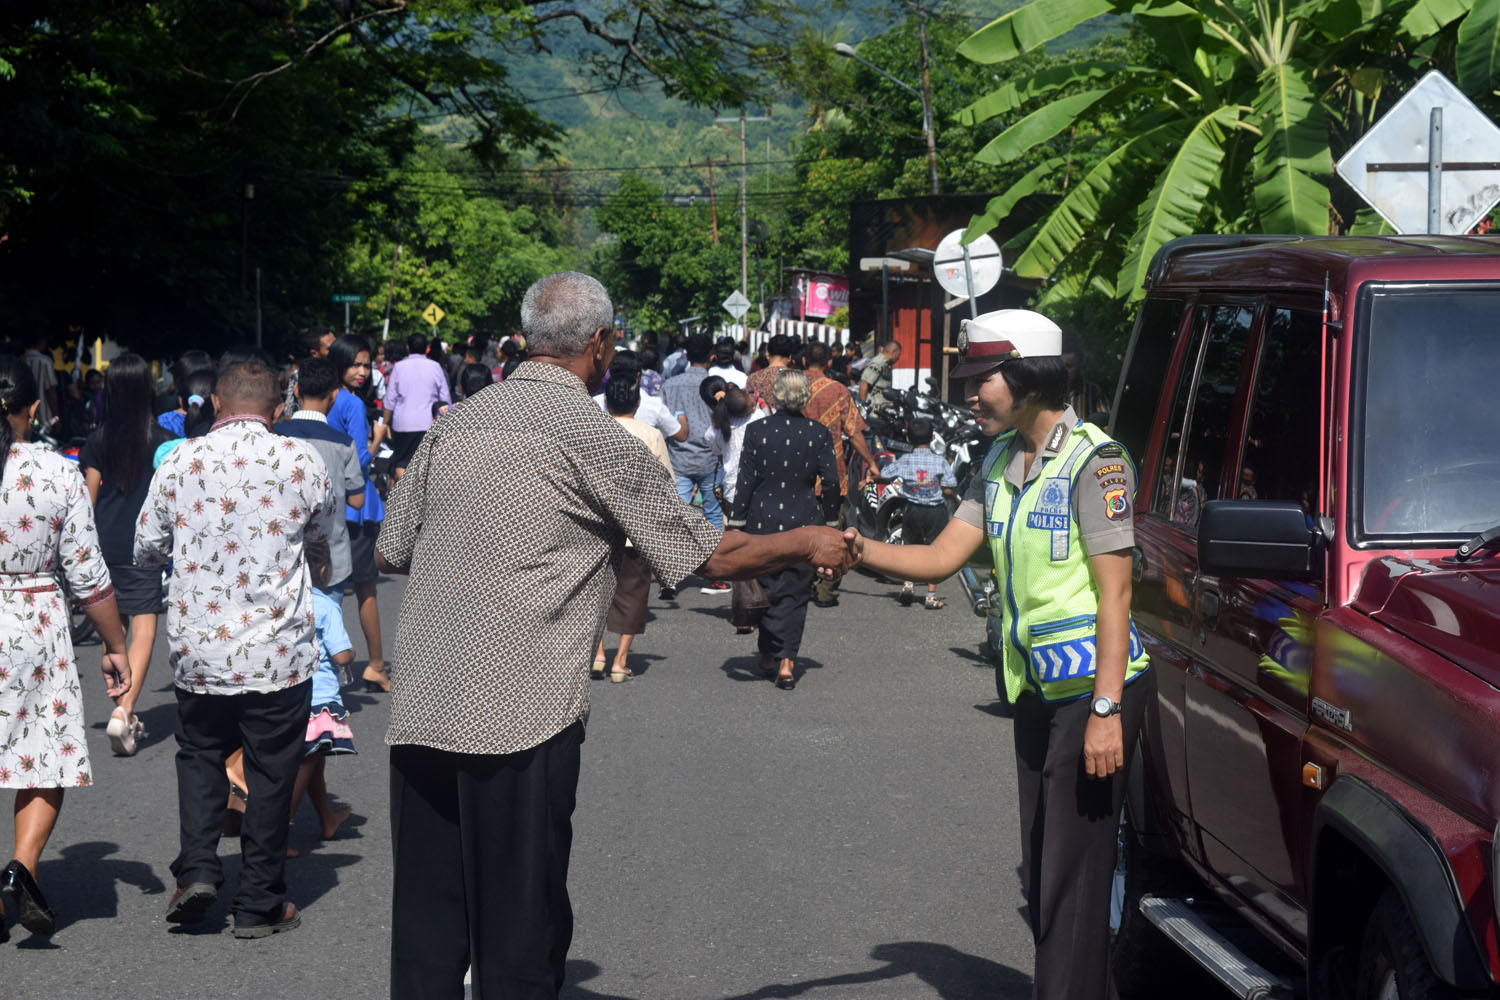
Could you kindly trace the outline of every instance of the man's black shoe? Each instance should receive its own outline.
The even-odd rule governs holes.
[[[814,600],[813,603],[820,608],[831,608],[839,606],[839,600],[835,598],[831,600]]]
[[[675,588],[667,587],[662,587],[658,595],[658,600],[669,601],[675,601],[677,596],[677,592]]]

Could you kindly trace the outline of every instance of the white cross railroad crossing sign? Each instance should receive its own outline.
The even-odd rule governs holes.
[[[741,291],[735,290],[722,304],[723,308],[737,321],[743,319],[752,304]]]
[[[435,328],[444,317],[446,315],[444,311],[433,302],[421,314],[422,318]]]
[[[1500,128],[1442,74],[1433,70],[1404,95],[1336,164],[1336,172],[1399,233],[1438,233],[1458,236],[1471,230],[1500,199]]]

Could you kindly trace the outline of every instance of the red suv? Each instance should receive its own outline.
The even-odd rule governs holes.
[[[1112,412],[1111,431],[1139,459],[1133,613],[1158,674],[1158,704],[1147,722],[1127,813],[1123,905],[1114,962],[1122,994],[1164,996],[1163,972],[1185,951],[1241,996],[1388,997],[1500,996],[1495,847],[1500,801],[1500,455],[1500,239],[1433,237],[1376,238],[1193,237],[1168,244],[1153,263]]]

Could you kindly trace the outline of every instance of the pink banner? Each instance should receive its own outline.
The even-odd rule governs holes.
[[[849,287],[847,278],[833,275],[815,275],[804,278],[802,312],[804,318],[826,318],[838,309],[847,307],[849,300]]]

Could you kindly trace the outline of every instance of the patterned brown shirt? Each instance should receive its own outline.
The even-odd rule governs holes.
[[[419,744],[457,753],[509,754],[536,746],[588,714],[588,669],[603,628],[627,537],[662,582],[674,586],[709,558],[722,534],[679,498],[673,478],[640,441],[598,408],[577,376],[551,363],[525,362],[504,382],[485,389],[442,416],[427,433],[392,495],[376,548],[388,562],[411,572],[397,627],[398,669],[394,670],[388,744]]]

